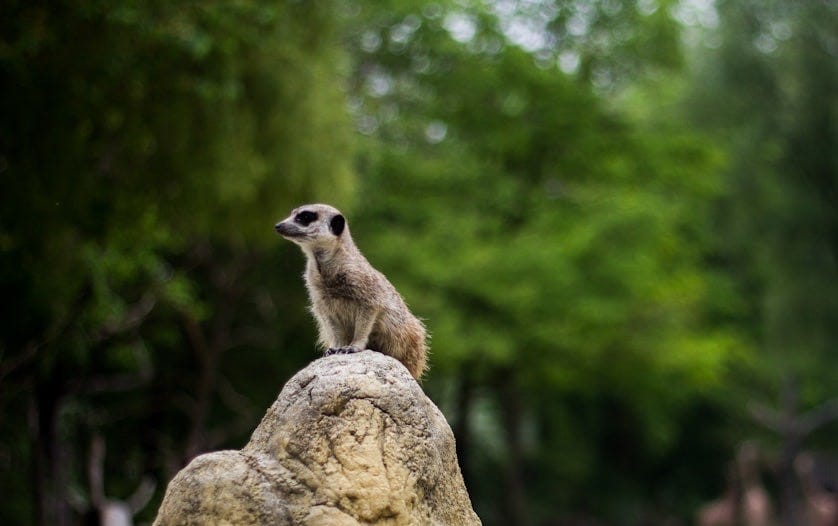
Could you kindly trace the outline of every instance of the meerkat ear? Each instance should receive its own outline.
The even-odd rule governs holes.
[[[344,230],[345,226],[345,219],[342,215],[338,214],[333,217],[330,221],[330,228],[332,232],[335,236],[340,236]]]

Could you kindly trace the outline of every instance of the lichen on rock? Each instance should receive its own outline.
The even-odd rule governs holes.
[[[277,525],[477,525],[481,522],[473,510],[457,463],[453,435],[442,413],[427,397],[402,364],[392,358],[369,350],[357,354],[332,356],[317,360],[290,379],[242,451],[222,451],[198,456],[171,481],[155,522],[156,526],[196,524]]]

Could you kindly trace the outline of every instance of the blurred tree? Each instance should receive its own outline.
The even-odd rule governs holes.
[[[70,524],[72,503],[81,510],[90,505],[84,472],[87,437],[99,431],[122,457],[110,465],[123,476],[105,478],[120,485],[107,494],[128,493],[146,470],[166,478],[190,456],[245,434],[279,387],[293,358],[275,352],[289,347],[295,325],[306,324],[300,298],[297,272],[275,272],[279,262],[268,254],[272,222],[296,203],[327,193],[333,201],[346,201],[352,194],[351,143],[341,87],[343,54],[338,45],[338,14],[330,4],[254,1],[237,2],[4,2],[0,19],[0,179],[0,283],[10,311],[3,318],[0,348],[1,480],[9,502],[0,513],[2,523]]]
[[[300,201],[327,201],[345,209],[363,252],[390,277],[433,332],[432,372],[423,386],[445,409],[457,433],[459,455],[477,509],[487,524],[554,524],[572,519],[638,525],[691,516],[691,507],[712,487],[728,446],[755,428],[742,425],[741,396],[762,401],[788,377],[796,417],[834,396],[835,369],[828,366],[836,332],[835,74],[832,3],[726,2],[710,5],[672,0],[562,0],[327,2],[11,2],[0,7],[0,286],[11,311],[0,323],[0,485],[6,497],[0,523],[68,524],[91,509],[93,493],[125,499],[148,473],[161,483],[201,450],[240,445],[284,381],[312,354],[314,337],[305,304],[299,251],[277,240],[270,225]],[[99,435],[109,445],[103,487],[89,488],[86,451]],[[697,26],[717,27],[692,48]],[[705,66],[685,71],[686,50]],[[777,421],[765,402],[756,413]],[[692,118],[681,111],[686,89]]]
[[[806,440],[817,442],[816,430],[837,418],[838,372],[833,364],[838,332],[838,139],[834,125],[838,109],[835,28],[838,24],[838,10],[831,2],[719,2],[721,25],[712,37],[719,51],[708,55],[697,79],[693,102],[697,121],[720,136],[727,143],[731,162],[726,177],[732,188],[719,210],[720,244],[731,275],[735,275],[748,307],[740,321],[761,350],[757,364],[760,375],[746,385],[756,417],[780,433],[778,464],[784,524],[802,524],[800,495],[792,463]],[[779,399],[777,410],[769,410],[768,397]]]
[[[355,235],[373,261],[380,262],[431,326],[433,372],[427,388],[452,407],[461,462],[481,516],[490,523],[529,524],[556,518],[557,509],[587,510],[609,519],[635,524],[645,512],[637,503],[650,498],[636,480],[649,480],[674,456],[682,417],[703,393],[723,383],[727,366],[741,351],[741,338],[723,326],[709,323],[725,293],[724,280],[705,269],[709,207],[722,188],[713,176],[722,162],[711,145],[689,131],[672,116],[632,120],[598,100],[595,82],[577,82],[542,56],[510,43],[501,15],[461,2],[449,8],[376,12],[366,30],[354,36],[356,63],[352,106],[359,132],[370,137],[360,157],[361,192],[365,197]]]

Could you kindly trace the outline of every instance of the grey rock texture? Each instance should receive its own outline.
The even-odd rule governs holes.
[[[171,480],[154,524],[158,526],[211,524],[216,525],[284,525],[329,526],[370,525],[480,525],[480,521],[473,510],[457,463],[453,434],[441,412],[426,396],[404,366],[394,359],[369,350],[357,354],[332,356],[317,360],[290,379],[244,448],[239,451],[222,451],[198,456]]]

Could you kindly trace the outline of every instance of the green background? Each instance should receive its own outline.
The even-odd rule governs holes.
[[[126,499],[146,476],[157,482],[156,493],[136,520],[151,522],[168,480],[198,452],[241,447],[286,380],[318,354],[302,281],[303,255],[273,232],[273,224],[304,202],[327,202],[344,210],[360,250],[391,280],[431,331],[431,369],[423,385],[454,427],[461,466],[476,510],[486,525],[689,524],[698,506],[723,493],[728,464],[743,440],[758,444],[764,484],[784,524],[800,524],[801,487],[790,464],[801,449],[835,454],[838,381],[838,172],[836,164],[838,13],[835,2],[619,0],[383,1],[5,1],[0,9],[0,284],[4,306],[0,330],[0,524],[94,524],[88,464],[95,436],[105,439],[104,494]]]

